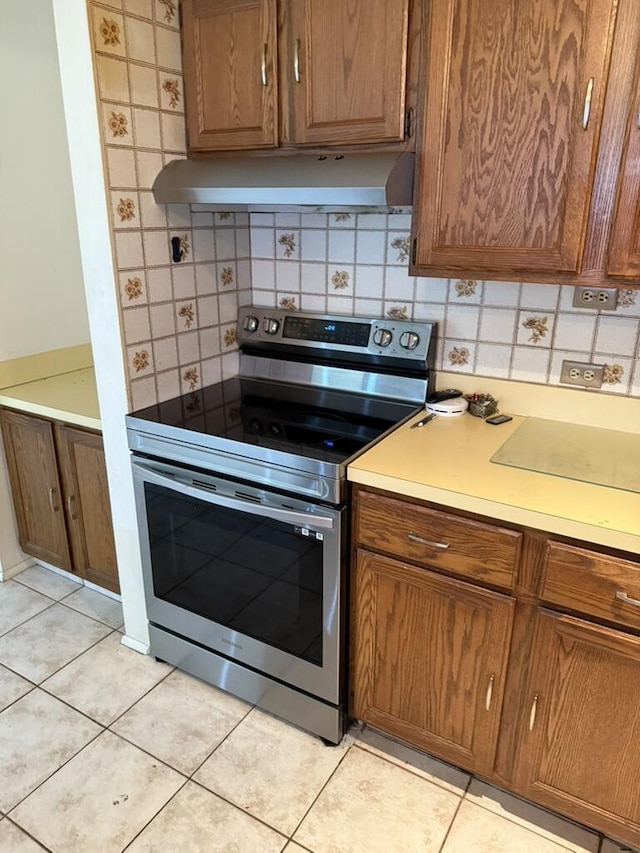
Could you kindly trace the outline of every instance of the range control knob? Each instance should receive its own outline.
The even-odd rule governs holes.
[[[273,335],[277,333],[280,325],[278,319],[269,318],[265,318],[262,324],[262,328],[264,332],[270,335]]]
[[[414,350],[418,345],[420,341],[419,335],[415,332],[411,331],[403,332],[400,338],[400,345],[404,348],[408,350]]]
[[[251,333],[255,332],[259,326],[259,321],[257,317],[253,316],[245,316],[243,323],[243,329]]]
[[[373,342],[377,345],[381,347],[387,347],[391,344],[393,336],[391,331],[387,329],[377,329],[374,333],[373,338]]]

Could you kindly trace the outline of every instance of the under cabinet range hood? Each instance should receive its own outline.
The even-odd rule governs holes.
[[[281,207],[302,206],[408,206],[412,204],[414,153],[297,154],[278,156],[242,156],[200,160],[174,160],[167,164],[157,177],[152,187],[156,203],[184,203]]]

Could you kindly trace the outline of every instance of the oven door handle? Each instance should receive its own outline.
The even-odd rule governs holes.
[[[316,510],[312,513],[307,513],[264,504],[209,492],[205,486],[193,486],[183,481],[177,476],[163,474],[137,461],[132,462],[135,475],[138,471],[145,481],[200,500],[227,508],[236,510],[298,526],[331,530],[335,529],[335,518],[337,512],[330,514]]]

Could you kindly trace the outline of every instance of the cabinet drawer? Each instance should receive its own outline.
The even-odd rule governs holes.
[[[508,589],[514,589],[522,535],[516,532],[449,514],[392,498],[361,491],[356,502],[356,534],[359,544],[373,550],[383,551],[420,564],[442,569],[455,574]]]
[[[545,579],[541,596],[544,601],[588,615],[640,629],[640,564],[587,550],[551,541],[547,546]],[[633,601],[624,600],[625,596]]]

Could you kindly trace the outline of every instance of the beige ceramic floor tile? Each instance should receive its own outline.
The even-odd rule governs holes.
[[[191,775],[216,747],[251,709],[249,705],[182,672],[174,671],[113,725],[114,731],[187,775]]]
[[[357,748],[352,748],[320,795],[295,835],[293,839],[317,853],[388,853],[391,849],[408,853],[438,853],[460,802],[460,797],[383,759]]]
[[[343,756],[348,746],[325,747],[320,740],[255,709],[247,716],[204,764],[194,777],[206,787],[238,805],[288,836],[292,833]]]
[[[127,853],[157,853],[161,851],[187,851],[191,853],[212,853],[216,851],[232,851],[236,853],[280,853],[286,843],[286,838],[220,798],[190,781],[165,807],[133,843],[127,849]]]
[[[55,600],[60,600],[82,587],[80,583],[72,580],[40,566],[36,565],[23,570],[15,578],[16,581],[49,597]]]
[[[121,644],[121,636],[114,632],[43,683],[44,688],[104,725],[109,725],[166,676],[172,670],[169,666],[157,662],[152,658],[129,649]]]
[[[100,727],[72,709],[37,688],[20,699],[0,714],[0,764],[2,776],[0,787],[0,809],[6,812],[76,753],[100,732]]]
[[[53,604],[51,599],[13,580],[0,583],[0,636]]]
[[[4,853],[41,853],[44,849],[41,845],[36,842],[9,820],[3,820],[0,824],[0,851],[4,851]]]
[[[33,617],[0,638],[0,662],[10,665],[15,671],[34,682],[38,683],[50,676],[112,631],[110,627],[56,603],[51,607]]]
[[[20,676],[0,665],[0,712],[15,701],[33,689],[34,685]]]
[[[569,848],[537,834],[521,825],[516,824],[465,799],[457,815],[441,853],[517,853],[568,853]]]
[[[11,818],[55,853],[119,853],[172,797],[185,781],[182,776],[110,732],[104,733],[50,778],[12,812]]]
[[[599,837],[580,826],[485,783],[473,779],[465,798],[477,805],[533,831],[567,849],[581,853],[588,851],[594,853],[598,850]]]
[[[104,623],[114,628],[120,628],[123,624],[122,606],[120,602],[86,587],[82,587],[64,600],[64,604],[88,616]]]
[[[368,751],[403,767],[436,784],[461,796],[463,795],[470,781],[469,774],[436,759],[424,753],[409,747],[370,729],[366,728],[356,735],[356,745]]]

